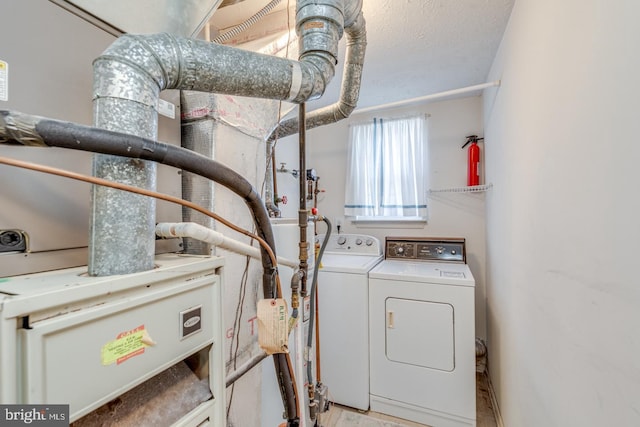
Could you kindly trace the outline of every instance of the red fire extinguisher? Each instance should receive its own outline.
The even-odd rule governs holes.
[[[476,135],[471,135],[466,137],[468,139],[462,147],[464,149],[467,145],[471,144],[468,150],[468,163],[467,186],[474,186],[479,185],[479,173],[480,153],[480,149],[477,142],[485,138],[480,138]]]

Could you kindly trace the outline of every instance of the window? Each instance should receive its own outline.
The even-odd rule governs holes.
[[[358,219],[387,219],[426,218],[427,213],[426,194],[426,139],[426,119],[424,115],[400,118],[384,119],[377,118],[370,122],[350,125],[345,198],[345,216],[354,216]]]

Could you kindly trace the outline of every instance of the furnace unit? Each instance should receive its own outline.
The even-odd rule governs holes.
[[[91,278],[82,267],[4,278],[0,283],[0,401],[6,404],[70,404],[70,422],[75,426],[98,425],[103,417],[120,425],[169,425],[196,426],[208,422],[215,426],[225,426],[225,395],[221,295],[223,258],[171,255],[158,255],[155,269],[139,273]]]

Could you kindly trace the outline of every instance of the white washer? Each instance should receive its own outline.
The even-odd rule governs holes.
[[[363,410],[369,409],[369,366],[368,271],[382,260],[382,252],[379,240],[371,236],[355,234],[335,234],[330,236],[318,272],[318,302],[321,380],[328,388],[329,401]],[[325,236],[319,236],[321,242]]]
[[[436,427],[476,426],[474,278],[466,262],[464,239],[387,238],[385,244],[385,259],[369,272],[370,350],[370,405],[372,410]]]

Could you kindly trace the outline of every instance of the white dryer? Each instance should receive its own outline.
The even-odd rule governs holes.
[[[370,404],[372,410],[436,427],[476,426],[474,278],[466,264],[465,239],[387,238],[385,244],[385,259],[369,272],[370,352]]]
[[[372,236],[355,234],[331,234],[318,270],[318,309],[319,323],[321,381],[328,387],[329,400],[336,403],[363,410],[369,409],[369,348],[368,289],[368,272],[383,259],[380,240]],[[324,236],[319,236],[319,242],[323,242]]]

